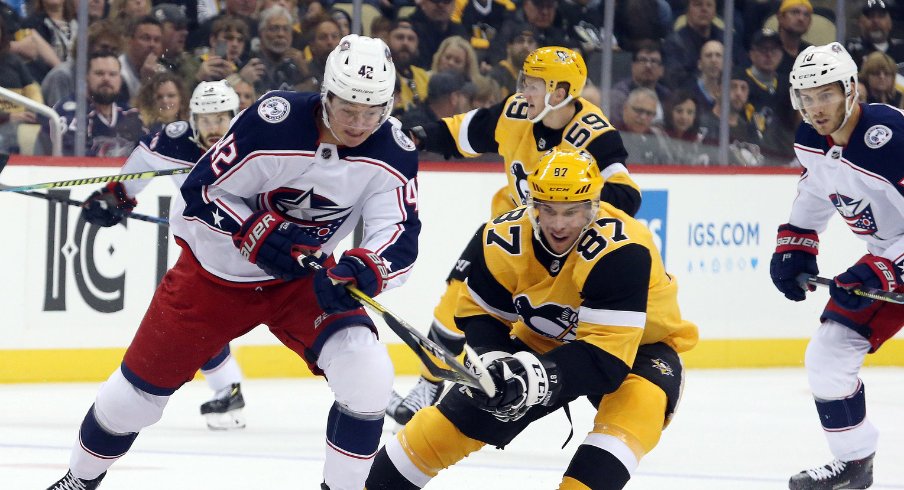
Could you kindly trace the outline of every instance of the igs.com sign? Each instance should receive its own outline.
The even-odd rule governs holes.
[[[745,221],[713,221],[709,222],[688,222],[688,232],[687,244],[691,255],[687,264],[687,271],[692,273],[696,272],[717,274],[725,272],[734,272],[755,271],[759,266],[759,260],[756,254],[761,238],[760,223]]]

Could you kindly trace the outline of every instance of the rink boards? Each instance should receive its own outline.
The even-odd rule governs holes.
[[[102,379],[117,365],[144,312],[160,276],[180,251],[164,228],[146,222],[130,221],[126,227],[96,229],[79,220],[79,209],[24,196],[0,192],[0,219],[4,230],[0,253],[5,262],[0,298],[0,382],[93,380]],[[818,316],[829,295],[821,289],[803,303],[788,302],[772,286],[768,271],[777,226],[786,221],[796,192],[797,172],[750,170],[739,173],[642,168],[633,172],[645,195],[639,216],[655,234],[667,267],[678,280],[682,313],[700,326],[701,344],[684,358],[691,367],[760,367],[801,365],[806,340],[818,323]],[[377,298],[409,322],[426,330],[450,269],[475,228],[488,217],[490,196],[506,183],[501,164],[423,163],[419,178],[419,207],[423,225],[418,262],[408,283]],[[120,160],[43,159],[15,157],[0,177],[2,184],[19,185],[117,173]],[[308,375],[303,364],[261,327],[234,342],[234,352],[249,377],[276,377]],[[819,264],[823,276],[834,276],[865,254],[865,246],[848,231],[842,220],[834,217],[821,237]],[[155,215],[165,212],[176,189],[168,177],[156,178],[140,196],[136,212]],[[416,374],[416,360],[382,324],[382,339],[389,344],[399,374]],[[895,339],[869,360],[872,365],[904,365],[903,347]],[[64,189],[72,199],[84,200],[97,186]]]

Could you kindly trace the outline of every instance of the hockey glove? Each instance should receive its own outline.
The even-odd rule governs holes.
[[[426,143],[427,137],[425,129],[419,125],[420,126],[408,127],[403,127],[402,130],[409,138],[414,143],[417,150],[422,151],[424,150]]]
[[[798,276],[803,273],[815,276],[818,272],[816,257],[819,243],[816,231],[804,229],[788,224],[783,224],[778,229],[777,246],[770,263],[770,274],[773,282],[778,290],[784,294],[787,299],[794,301],[801,301],[805,299],[805,288],[814,291],[815,287],[798,281]]]
[[[131,213],[137,204],[137,200],[128,196],[122,183],[118,182],[111,182],[104,187],[92,193],[82,205],[83,209],[82,213],[85,221],[98,226],[109,227],[116,225]]]
[[[874,299],[856,295],[850,292],[850,289],[862,287],[880,289],[886,291],[892,291],[900,285],[902,280],[901,276],[896,270],[895,264],[883,257],[867,254],[845,272],[834,277],[834,283],[830,284],[830,294],[833,300],[842,308],[853,311],[862,309],[873,303]]]
[[[531,352],[520,351],[512,355],[498,358],[487,365],[487,374],[491,377],[496,389],[496,394],[490,399],[480,390],[471,390],[474,398],[480,408],[490,412],[499,420],[505,422],[516,421],[525,415],[530,407],[536,405],[551,406],[556,402],[561,388],[555,363],[545,358],[539,358]]]
[[[326,257],[319,252],[320,242],[315,238],[306,232],[304,228],[286,221],[271,211],[259,210],[252,214],[243,224],[239,231],[233,235],[233,242],[243,256],[271,276],[288,281],[307,275],[309,270],[297,262],[292,253],[293,249],[318,257]]]
[[[356,247],[345,252],[335,266],[325,270],[318,270],[314,278],[314,288],[317,301],[321,308],[327,313],[333,314],[358,308],[360,304],[348,291],[346,284],[353,285],[365,294],[372,297],[380,293],[385,287],[388,276],[388,271],[381,257],[371,251]]]

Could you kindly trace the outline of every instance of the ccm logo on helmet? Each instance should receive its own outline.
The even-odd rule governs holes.
[[[266,232],[275,220],[275,218],[271,215],[264,215],[260,222],[256,224],[249,235],[243,243],[240,249],[241,255],[247,259],[251,257],[251,252],[259,240]]]
[[[551,192],[562,191],[566,191],[570,190],[570,187],[550,187],[549,190]]]

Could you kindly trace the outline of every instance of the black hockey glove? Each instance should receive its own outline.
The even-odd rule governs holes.
[[[321,308],[327,313],[336,313],[351,310],[361,306],[357,300],[351,296],[345,285],[349,284],[354,286],[370,297],[376,296],[385,288],[388,277],[388,271],[381,257],[371,251],[356,247],[345,252],[335,266],[317,271],[314,280],[314,288],[317,301]]]
[[[420,126],[408,127],[403,127],[402,130],[412,141],[415,145],[416,149],[420,151],[424,150],[426,144],[427,136],[425,129],[419,125]]]
[[[132,212],[137,204],[137,200],[128,196],[122,183],[118,182],[111,182],[104,187],[92,193],[82,205],[83,209],[82,214],[86,221],[97,226],[110,227],[119,223]]]
[[[778,228],[777,245],[770,264],[770,275],[777,289],[783,293],[787,299],[794,301],[801,301],[805,299],[805,288],[814,291],[815,287],[798,281],[798,276],[803,273],[815,276],[819,271],[816,258],[819,244],[818,236],[815,231],[804,229],[788,224],[783,224]]]
[[[561,388],[555,363],[545,358],[539,358],[531,352],[520,351],[512,355],[498,358],[487,364],[487,374],[491,377],[496,389],[496,394],[490,399],[481,390],[471,390],[473,398],[480,408],[490,412],[499,420],[505,422],[515,421],[523,417],[531,406],[537,405],[550,406],[557,401]]]
[[[856,295],[851,293],[850,289],[861,287],[874,288],[886,291],[894,291],[902,282],[902,277],[897,271],[895,264],[883,257],[867,254],[845,272],[834,277],[834,283],[830,284],[830,296],[842,308],[853,311],[865,308],[874,302],[874,299]]]
[[[309,274],[309,270],[297,262],[292,253],[293,249],[318,257],[322,261],[326,256],[319,252],[320,242],[298,225],[286,221],[272,212],[261,210],[252,214],[243,224],[239,231],[233,235],[233,242],[243,256],[271,276],[288,281]]]

